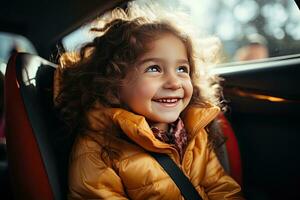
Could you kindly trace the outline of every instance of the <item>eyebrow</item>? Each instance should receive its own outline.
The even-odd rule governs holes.
[[[137,63],[137,65],[139,65],[143,64],[147,62],[152,62],[150,61],[154,62],[163,63],[164,61],[164,59],[160,58],[152,57],[154,58],[148,58],[139,60]],[[181,64],[185,64],[189,65],[189,61],[185,59],[177,59],[176,62]]]

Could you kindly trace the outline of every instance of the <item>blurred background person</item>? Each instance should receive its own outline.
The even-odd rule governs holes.
[[[236,50],[238,51],[235,52],[234,59],[236,61],[240,61],[255,60],[267,58],[269,57],[269,52],[267,42],[265,38],[262,35],[258,34],[251,34],[246,37],[246,45],[243,46]]]

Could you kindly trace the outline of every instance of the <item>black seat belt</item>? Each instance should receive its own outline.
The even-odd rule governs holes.
[[[168,174],[170,176],[181,192],[182,195],[184,196],[185,200],[202,200],[201,196],[199,194],[188,178],[187,178],[181,170],[171,158],[165,154],[150,152],[150,153],[157,161],[163,168]]]

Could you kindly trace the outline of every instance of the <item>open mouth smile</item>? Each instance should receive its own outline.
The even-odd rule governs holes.
[[[170,97],[172,98],[165,98],[153,99],[153,101],[158,103],[163,106],[169,107],[173,107],[177,105],[178,103],[182,98],[174,97]]]

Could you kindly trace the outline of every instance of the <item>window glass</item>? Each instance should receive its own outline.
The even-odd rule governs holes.
[[[300,12],[296,4],[293,0],[198,0],[158,0],[154,1],[144,0],[136,0],[137,3],[142,6],[153,3],[158,4],[171,12],[177,10],[186,13],[191,19],[200,35],[215,36],[221,40],[221,55],[220,62],[224,63],[238,61],[266,59],[272,57],[284,56],[296,54],[300,53]],[[63,44],[68,48],[73,50],[80,47],[80,43],[91,40],[88,30],[88,24],[70,35],[63,40]]]
[[[62,43],[66,51],[78,51],[82,45],[83,44],[87,42],[92,40],[93,36],[89,33],[89,29],[91,28],[90,24],[88,24],[81,27],[75,31],[68,35],[62,39]]]

